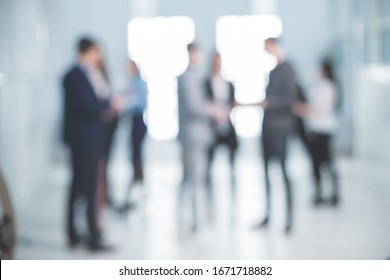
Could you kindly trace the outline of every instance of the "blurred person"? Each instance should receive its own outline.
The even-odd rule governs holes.
[[[99,175],[98,200],[99,209],[103,210],[107,206],[112,206],[113,202],[110,195],[110,191],[108,173],[109,167],[108,169],[109,160],[111,152],[114,136],[118,125],[118,114],[114,114],[111,120],[107,120],[107,132],[106,139],[103,156],[100,165]],[[99,66],[102,76],[106,82],[109,87],[110,81],[108,73],[105,62],[102,58]],[[113,98],[111,90],[110,91],[110,95],[106,98],[111,102]]]
[[[208,202],[212,207],[213,201],[213,193],[211,175],[211,167],[216,149],[221,145],[226,145],[229,150],[229,158],[231,170],[231,188],[232,201],[234,200],[236,192],[236,183],[234,171],[234,165],[238,144],[236,132],[231,121],[230,116],[231,111],[235,105],[235,89],[232,83],[225,80],[221,74],[221,57],[219,53],[214,53],[212,61],[212,67],[210,75],[207,79],[205,84],[207,97],[209,101],[215,108],[215,111],[219,113],[211,119],[213,129],[216,135],[214,140],[208,152],[207,183]]]
[[[197,196],[197,192],[206,186],[207,162],[208,152],[213,139],[213,134],[210,122],[211,109],[208,105],[203,80],[201,76],[199,64],[200,64],[200,49],[193,43],[188,45],[189,65],[187,69],[178,79],[178,101],[179,133],[178,137],[181,144],[182,151],[183,173],[183,180],[179,192],[179,206],[178,213],[180,218],[182,209],[185,189],[189,190],[192,209],[192,221],[191,230],[195,231],[198,226],[197,205],[198,201]]]
[[[121,107],[122,114],[132,114],[131,144],[132,161],[133,171],[133,178],[130,184],[125,198],[126,198],[124,205],[120,207],[120,211],[130,210],[135,205],[131,202],[127,201],[131,195],[134,185],[139,184],[143,187],[144,180],[143,155],[143,146],[147,129],[147,127],[144,121],[144,115],[147,105],[147,93],[148,95],[147,83],[142,79],[138,64],[134,61],[130,60],[128,64],[128,69],[131,76],[130,81],[130,94],[125,98],[121,100],[117,100],[119,108]]]
[[[299,103],[295,105],[294,110],[298,115],[306,118],[309,132],[308,140],[311,154],[312,164],[315,182],[315,189],[313,201],[314,205],[319,205],[327,201],[323,198],[322,189],[322,171],[328,171],[332,181],[332,194],[330,201],[333,205],[337,205],[339,201],[339,183],[337,171],[333,161],[334,156],[331,148],[331,144],[337,124],[337,118],[336,114],[337,108],[338,94],[335,77],[332,64],[329,60],[323,60],[320,71],[320,79],[314,91],[312,99],[309,104]]]
[[[106,122],[112,119],[113,113],[108,104],[109,88],[99,69],[102,57],[101,51],[96,42],[89,38],[81,38],[78,44],[79,60],[65,75],[63,82],[65,104],[64,115],[64,141],[70,147],[73,178],[71,184],[67,215],[67,231],[68,245],[72,248],[81,242],[82,238],[75,225],[76,206],[79,200],[84,200],[86,204],[86,214],[88,230],[87,243],[90,250],[95,251],[108,250],[112,248],[104,243],[97,215],[98,187],[98,176],[99,164],[102,160],[106,138]]]
[[[286,217],[285,232],[289,233],[292,227],[293,205],[292,197],[291,182],[287,172],[286,164],[287,146],[288,138],[295,126],[295,117],[292,110],[293,104],[297,98],[297,85],[292,67],[286,60],[282,50],[276,38],[269,38],[265,40],[265,50],[276,58],[277,62],[277,66],[270,72],[268,84],[266,90],[266,98],[259,104],[264,110],[264,114],[261,139],[263,154],[265,178],[266,196],[266,217],[254,228],[259,228],[268,226],[271,212],[271,185],[269,175],[269,166],[271,159],[277,159],[281,165],[286,194]]]
[[[108,176],[109,166],[108,166],[115,132],[118,125],[118,113],[114,114],[113,112],[112,118],[106,120],[106,138],[103,155],[99,165],[98,180],[98,200],[97,204],[98,208],[98,214],[97,218],[98,222],[98,229],[103,232],[103,226],[101,217],[105,207],[109,206],[112,207],[113,203],[110,193],[109,180]],[[106,84],[109,89],[109,94],[105,98],[108,102],[112,103],[113,98],[112,91],[110,85],[110,81],[108,73],[103,55],[98,66],[101,76],[104,80]]]

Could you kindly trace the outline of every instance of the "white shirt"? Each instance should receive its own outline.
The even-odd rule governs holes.
[[[230,98],[229,87],[227,82],[219,75],[218,76],[214,76],[212,79],[212,83],[211,85],[213,90],[214,96],[214,100],[219,104],[217,105],[225,106],[229,106]]]
[[[227,115],[225,119],[222,119],[217,122],[217,127],[218,131],[222,134],[224,134],[228,133],[230,126],[229,117],[230,109],[230,98],[229,83],[224,80],[220,75],[216,75],[218,76],[214,76],[211,80],[211,86],[213,91],[214,97],[214,101],[219,110],[223,112],[226,112]]]
[[[110,95],[110,89],[108,84],[102,73],[98,68],[91,65],[89,65],[85,63],[80,63],[82,67],[86,70],[87,77],[93,88],[97,98],[101,100],[105,100],[109,99]]]
[[[336,108],[337,96],[337,91],[335,86],[333,82],[327,79],[322,78],[318,85],[315,89],[310,103],[311,111],[308,117],[308,126],[311,131],[319,133],[324,133],[329,134],[333,133],[336,128],[337,124]]]

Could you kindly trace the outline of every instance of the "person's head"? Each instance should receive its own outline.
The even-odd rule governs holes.
[[[102,62],[102,54],[101,50],[96,42],[90,38],[86,37],[84,37],[79,40],[78,47],[78,51],[80,59],[85,62],[94,66],[99,67]]]
[[[220,53],[216,52],[215,52],[212,59],[213,62],[212,67],[212,73],[213,75],[217,75],[220,74],[221,70],[221,57]]]
[[[129,60],[128,68],[131,75],[135,75],[139,74],[139,68],[136,62],[132,60]]]
[[[200,62],[200,51],[198,47],[195,43],[191,43],[187,45],[187,49],[189,57],[189,61],[190,65],[198,65]]]
[[[267,38],[264,43],[264,47],[266,51],[267,52],[275,56],[280,52],[278,40],[277,38]]]
[[[324,59],[321,64],[320,72],[321,76],[332,81],[335,81],[335,77],[333,67],[332,61],[331,63],[330,59]]]

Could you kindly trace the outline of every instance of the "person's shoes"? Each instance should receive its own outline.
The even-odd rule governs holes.
[[[70,249],[74,249],[79,245],[80,245],[82,240],[78,237],[73,237],[75,238],[69,238],[68,241],[68,246]]]
[[[111,245],[106,244],[101,241],[97,241],[99,242],[90,242],[88,245],[88,249],[92,252],[110,252],[114,251],[114,247]]]
[[[256,230],[263,228],[268,226],[269,222],[269,218],[267,216],[264,220],[254,226],[253,229]]]

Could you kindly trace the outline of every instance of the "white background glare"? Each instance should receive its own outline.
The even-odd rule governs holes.
[[[177,77],[185,71],[188,65],[187,45],[194,40],[195,31],[193,21],[188,17],[157,17],[155,18],[136,18],[131,20],[128,25],[128,52],[130,57],[139,64],[143,75],[146,79],[148,84],[148,103],[147,116],[148,132],[151,137],[158,140],[166,140],[176,138],[178,131],[177,108]]]
[[[176,138],[178,131],[177,108],[177,77],[184,72],[188,65],[187,44],[194,40],[195,32],[194,22],[188,17],[158,17],[154,18],[136,18],[131,20],[128,25],[128,55],[139,64],[143,75],[146,79],[148,84],[148,107],[147,114],[148,132],[151,137],[158,140],[166,140]],[[223,57],[222,66],[225,77],[234,82],[236,89],[236,98],[239,103],[247,104],[261,101],[264,97],[267,75],[276,65],[275,59],[264,51],[264,40],[268,37],[279,37],[282,33],[282,23],[279,17],[270,15],[261,15],[257,16],[223,16],[216,21],[216,47]],[[240,137],[255,137],[260,134],[263,112],[256,106],[235,108],[232,113],[233,122]]]
[[[244,104],[249,104],[261,101],[265,96],[265,92],[266,80],[269,73],[276,65],[276,60],[264,51],[264,40],[269,37],[279,37],[282,33],[282,22],[279,17],[271,15],[260,15],[258,16],[226,16],[219,18],[216,24],[216,38],[217,50],[220,52],[223,59],[222,64],[224,75],[235,84],[237,101]],[[261,128],[261,124],[263,113],[259,107],[246,107],[236,108],[232,113],[232,118],[239,136],[244,137],[255,137],[259,135]]]

